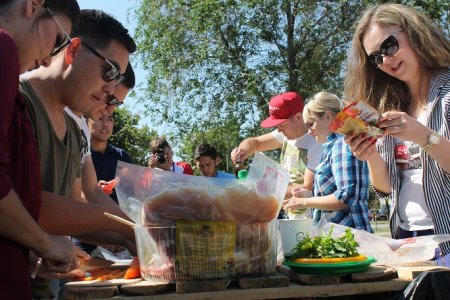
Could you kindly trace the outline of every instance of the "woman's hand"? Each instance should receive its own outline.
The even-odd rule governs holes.
[[[427,127],[423,125],[414,118],[405,113],[406,112],[390,111],[382,114],[379,123],[379,127],[385,130],[389,134],[404,141],[411,141],[416,143],[422,146],[427,144],[430,131]]]
[[[293,196],[299,198],[308,198],[313,196],[311,191],[306,189],[301,186],[297,186],[292,189]]]
[[[298,209],[303,209],[308,208],[307,205],[307,198],[302,198],[292,197],[292,198],[284,200],[282,203],[283,209],[286,211]]]
[[[364,133],[356,136],[352,133],[349,134],[344,137],[345,144],[346,142],[350,147],[350,149],[355,157],[360,160],[363,161],[369,160],[374,155],[378,154],[377,150],[375,146],[377,139],[372,137],[367,137]]]

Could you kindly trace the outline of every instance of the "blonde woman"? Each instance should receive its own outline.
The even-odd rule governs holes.
[[[313,96],[303,109],[303,119],[310,135],[314,136],[317,142],[323,143],[323,147],[321,160],[315,171],[313,191],[313,197],[307,197],[306,190],[295,189],[293,197],[284,201],[283,206],[285,210],[307,208],[313,208],[313,223],[317,224],[323,215],[331,222],[366,231],[373,232],[368,217],[369,180],[368,171],[366,163],[357,159],[352,153],[349,146],[343,141],[344,137],[331,131],[328,127],[335,116],[343,107],[343,104],[335,94],[320,92]]]
[[[365,100],[383,114],[378,126],[385,128],[388,134],[373,145],[366,137],[349,135],[346,139],[355,155],[360,159],[368,162],[371,182],[377,191],[391,196],[390,226],[393,237],[400,238],[430,234],[450,234],[450,68],[450,43],[448,38],[436,24],[425,15],[411,8],[398,4],[385,4],[373,7],[367,10],[357,25],[348,62],[348,72],[345,85],[346,96],[351,100]],[[445,255],[450,253],[450,243],[445,243],[440,246]]]

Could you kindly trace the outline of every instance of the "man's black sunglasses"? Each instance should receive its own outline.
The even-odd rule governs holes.
[[[119,101],[117,98],[112,95],[111,95],[107,102],[106,101],[106,105],[111,106],[115,105],[117,107],[125,103],[123,101]]]
[[[109,69],[103,74],[103,80],[107,82],[112,82],[110,81],[116,80],[115,86],[124,80],[124,76],[120,73],[120,68],[96,51],[93,47],[89,46],[86,42],[82,42],[83,45],[90,50],[93,54],[102,59],[109,65]]]
[[[383,41],[380,46],[380,50],[374,52],[369,55],[368,56],[368,60],[379,69],[382,66],[383,62],[383,57],[388,56],[394,55],[399,50],[399,46],[398,41],[394,35],[391,35]]]

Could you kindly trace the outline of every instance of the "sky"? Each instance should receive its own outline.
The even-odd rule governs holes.
[[[138,6],[138,0],[77,0],[78,3],[81,9],[99,9],[104,11],[115,17],[118,20],[129,30],[132,36],[134,35],[136,24],[135,19],[128,17],[130,9]],[[145,78],[145,72],[137,66],[136,62],[132,62],[133,67],[136,75],[136,86],[135,91],[137,95],[135,98],[128,96],[125,101],[124,105],[134,113],[142,115],[141,113],[143,109],[142,105],[137,105],[137,99],[140,94],[139,86],[142,86]],[[146,124],[152,129],[157,130],[160,135],[164,134],[163,129],[157,127],[147,118],[141,119],[141,124]]]

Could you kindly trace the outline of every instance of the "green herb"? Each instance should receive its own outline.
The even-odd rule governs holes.
[[[325,233],[319,236],[312,238],[307,234],[305,238],[296,245],[291,254],[291,259],[300,258],[336,258],[353,257],[359,255],[356,248],[360,245],[354,240],[354,235],[349,228],[346,229],[344,234],[340,237],[334,239],[331,235],[333,230],[332,226],[328,233]]]

